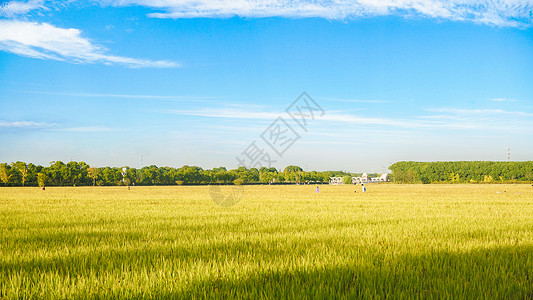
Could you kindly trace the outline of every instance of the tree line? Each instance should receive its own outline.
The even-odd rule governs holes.
[[[294,183],[298,184],[315,183],[328,183],[331,176],[342,177],[345,183],[350,183],[352,176],[361,176],[361,173],[350,173],[342,171],[304,171],[301,167],[292,165],[284,169],[268,168],[263,167],[259,169],[241,167],[229,170],[224,167],[209,169],[205,170],[197,166],[183,166],[179,168],[167,167],[147,166],[139,169],[127,167],[91,167],[87,163],[72,161],[65,163],[58,161],[52,161],[48,167],[18,161],[13,163],[0,163],[0,183],[6,186],[104,186],[131,185],[190,185],[213,184],[271,184]],[[426,162],[402,161],[393,164],[388,168],[392,171],[391,180],[397,183],[492,183],[515,182],[533,182],[533,161],[515,162],[474,161]],[[379,174],[369,174],[372,178]]]
[[[389,168],[392,172],[392,181],[399,183],[501,183],[524,182],[529,182],[533,181],[533,161],[512,162],[496,161],[460,161],[438,162],[425,162],[403,161],[392,164]]]
[[[205,170],[197,166],[184,166],[180,168],[149,166],[139,169],[127,167],[92,167],[84,162],[71,161],[67,163],[60,161],[52,161],[48,167],[18,161],[10,164],[0,163],[0,181],[5,186],[103,186],[132,185],[190,185],[213,184],[260,184],[295,183],[299,184],[312,183],[327,183],[332,176],[360,176],[360,174],[349,173],[342,171],[305,171],[299,166],[287,166],[284,170],[273,168],[250,168],[240,167],[236,169],[228,170],[224,167]]]

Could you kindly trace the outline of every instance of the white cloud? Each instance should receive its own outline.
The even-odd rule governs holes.
[[[75,127],[59,129],[57,131],[69,132],[84,133],[95,133],[108,132],[119,131],[119,130],[111,128],[106,127],[94,126],[87,126],[85,127]]]
[[[248,17],[290,17],[299,18],[316,17],[341,20],[360,17],[385,15],[420,16],[431,18],[447,19],[455,21],[471,21],[477,23],[499,26],[530,26],[532,22],[532,16],[533,0],[496,0],[492,1],[472,0],[298,0],[294,1],[284,0],[265,0],[261,1],[253,0],[165,0],[96,0],[102,3],[118,6],[139,5],[152,8],[161,11],[149,14],[150,17],[159,18],[219,18],[235,16]]]
[[[267,120],[274,120],[281,115],[280,114],[271,112],[263,112],[251,111],[236,109],[208,109],[186,110],[165,110],[161,112],[182,115],[187,115],[205,117],[227,118],[242,119]]]
[[[428,109],[427,111],[439,113],[435,115],[425,116],[419,116],[418,118],[430,120],[435,124],[442,124],[438,126],[452,129],[453,128],[460,130],[465,129],[492,130],[517,133],[518,132],[525,132],[529,133],[533,132],[533,113],[518,111],[508,111],[500,109],[472,109],[450,108],[440,108],[436,109]]]
[[[21,14],[25,14],[33,10],[40,9],[44,9],[43,0],[32,0],[27,2],[15,1],[11,1],[4,4],[0,6],[0,16],[3,16],[11,18],[17,15]]]
[[[73,97],[105,98],[139,99],[164,100],[180,102],[216,102],[217,97],[188,96],[172,95],[167,96],[163,95],[157,95],[135,94],[113,94],[91,93],[84,93],[62,92],[36,91],[22,91],[25,93],[34,94],[49,95],[53,95]]]
[[[342,99],[338,98],[320,97],[316,97],[321,100],[338,102],[351,103],[388,103],[388,101],[380,100],[375,100],[355,99]]]
[[[496,109],[479,109],[473,110],[453,108],[428,109],[428,111],[434,112],[438,112],[438,115],[410,117],[385,118],[381,117],[361,116],[343,111],[328,111],[324,116],[316,118],[316,122],[320,122],[325,126],[339,126],[339,124],[344,124],[369,129],[384,128],[392,130],[396,130],[402,128],[409,130],[415,129],[430,130],[442,129],[457,130],[463,131],[468,129],[473,130],[490,130],[524,132],[524,131],[531,132],[533,127],[531,121],[527,118],[533,116],[533,114],[524,112],[513,112]],[[254,110],[227,108],[200,108],[202,109],[180,110],[163,110],[158,112],[174,114],[204,117],[262,121],[272,122],[279,116],[290,119],[284,112],[275,113]],[[514,122],[509,122],[508,117],[515,117]],[[521,116],[523,120],[518,120]]]
[[[0,50],[14,53],[20,55],[40,59],[48,59],[65,61],[69,61],[77,63],[91,63],[118,64],[134,68],[142,68],[146,67],[159,68],[171,68],[180,66],[176,63],[171,61],[156,61],[131,58],[106,54],[106,49],[94,44],[89,40],[81,36],[81,30],[71,28],[69,29],[59,28],[47,23],[40,23],[11,20],[0,20]]]
[[[43,128],[57,126],[57,124],[53,123],[36,122],[32,121],[1,121],[0,119],[0,128]]]
[[[450,113],[456,115],[464,116],[469,115],[490,115],[495,116],[500,115],[510,115],[528,117],[532,117],[533,113],[521,112],[511,111],[507,111],[500,109],[469,109],[447,108],[440,108],[438,109],[429,109],[427,110],[433,112]]]
[[[161,112],[174,114],[206,117],[225,118],[262,120],[273,121],[279,117],[287,117],[284,113],[262,112],[240,109],[235,109],[217,108],[215,109],[180,110],[166,110]],[[396,120],[384,118],[362,117],[350,114],[346,114],[341,112],[329,112],[315,120],[330,122],[347,123],[357,125],[397,126],[399,127],[410,128],[427,127],[431,124],[424,124],[419,122]]]

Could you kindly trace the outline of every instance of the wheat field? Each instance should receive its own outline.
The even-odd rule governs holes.
[[[222,187],[214,193],[209,186],[133,187],[50,187],[43,191],[37,188],[0,188],[0,299],[44,299],[171,298],[176,299],[219,298],[277,299],[282,298],[465,298],[516,299],[533,298],[533,186],[526,185],[415,185],[369,184],[367,193],[361,193],[360,186],[320,186],[320,193],[315,193],[316,186],[244,186],[238,190],[238,202],[232,206],[217,206],[217,195],[234,195],[234,187]]]

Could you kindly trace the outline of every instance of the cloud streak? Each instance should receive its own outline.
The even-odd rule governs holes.
[[[321,100],[337,102],[350,103],[387,103],[390,101],[379,100],[375,100],[355,99],[341,99],[337,98],[321,97],[316,97]]]
[[[122,94],[100,93],[85,93],[63,92],[36,91],[21,91],[24,93],[44,95],[52,95],[72,97],[100,98],[116,98],[121,99],[162,100],[181,102],[217,102],[218,97],[187,96],[157,95],[135,94]]]
[[[512,111],[507,111],[500,109],[469,109],[447,108],[441,108],[437,109],[428,109],[428,111],[434,112],[449,113],[454,115],[463,116],[475,115],[480,116],[501,116],[503,115],[512,116],[533,117],[533,113],[522,112]]]
[[[186,115],[205,117],[224,118],[239,119],[247,119],[272,121],[281,116],[286,117],[283,113],[263,112],[235,109],[229,109],[224,108],[220,109],[208,109],[186,110],[166,110],[162,112],[173,114]],[[425,124],[418,122],[396,120],[384,118],[364,117],[348,114],[344,114],[340,112],[330,112],[319,118],[320,121],[334,122],[339,123],[347,123],[357,125],[393,126],[408,128],[417,128],[430,126],[430,124]]]
[[[30,121],[4,121],[0,120],[0,128],[45,128],[57,126],[59,124],[51,123],[38,122]]]
[[[334,20],[343,20],[364,17],[394,15],[406,17],[420,16],[429,18],[444,19],[455,21],[467,21],[496,26],[506,26],[523,27],[532,25],[532,14],[533,2],[529,0],[499,0],[489,1],[473,0],[469,1],[463,0],[298,0],[294,1],[284,0],[220,0],[216,1],[208,0],[161,0],[157,1],[145,0],[99,0],[100,3],[117,6],[139,5],[151,8],[159,11],[148,14],[149,17],[158,18],[223,18],[235,16],[258,18],[271,17],[305,18],[316,17]]]
[[[22,14],[26,14],[32,10],[41,9],[45,9],[43,4],[44,0],[32,0],[27,2],[15,1],[11,1],[4,4],[0,6],[0,16],[4,16],[10,18],[14,17],[14,16]]]
[[[59,28],[47,23],[40,23],[11,20],[0,20],[0,50],[10,52],[19,55],[39,59],[45,59],[74,62],[75,63],[102,63],[108,65],[122,65],[133,68],[172,68],[179,67],[178,63],[171,61],[161,60],[157,61],[117,56],[108,54],[106,49],[93,43],[89,40],[83,37],[80,30],[72,28],[69,29]]]
[[[392,128],[396,130],[399,128],[409,129],[431,129],[470,130],[532,131],[531,121],[527,119],[533,116],[533,114],[525,112],[516,112],[506,111],[499,109],[479,109],[473,110],[454,108],[441,108],[439,109],[429,109],[430,112],[438,112],[438,115],[422,116],[407,118],[391,118],[360,116],[340,111],[329,111],[323,116],[317,119],[317,121],[330,123],[333,126],[337,126],[333,124],[345,124],[357,126],[366,126],[373,128],[381,127],[386,128]],[[201,117],[234,119],[264,121],[272,121],[281,116],[286,117],[283,112],[277,113],[242,109],[226,108],[200,108],[202,109],[180,110],[166,110],[158,111],[163,113]],[[514,116],[517,118],[523,118],[522,122],[516,122],[509,124],[507,117]]]
[[[123,131],[121,130],[106,127],[96,126],[86,126],[84,127],[74,127],[58,129],[57,131],[65,132],[84,133],[101,133],[106,132]]]

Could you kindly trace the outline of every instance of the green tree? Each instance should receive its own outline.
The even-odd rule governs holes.
[[[72,161],[67,163],[65,169],[63,169],[63,173],[66,177],[63,180],[75,186],[81,184],[87,184],[87,178],[88,178],[87,174],[89,166],[84,162],[78,162]]]
[[[63,162],[59,161],[52,161],[50,167],[46,168],[47,172],[46,172],[51,185],[58,185],[62,186],[66,180],[70,179],[69,178],[69,171],[67,167]]]
[[[4,184],[6,187],[8,182],[11,176],[10,172],[9,167],[6,163],[2,163],[1,165],[0,163],[0,180],[5,183]]]
[[[203,182],[204,182],[203,169],[199,167],[193,166],[188,166],[186,165],[177,170],[177,175],[174,179],[182,181],[186,184],[199,184]]]
[[[346,175],[342,177],[342,180],[344,184],[352,184],[352,176]]]
[[[430,162],[404,162],[396,162],[389,168],[393,173],[394,182],[453,182],[451,183],[460,182],[489,182],[489,178],[503,182],[515,182],[532,180],[533,172],[533,161],[516,162],[469,161]],[[410,181],[409,170],[413,170],[415,177],[413,181]]]
[[[451,172],[449,175],[449,181],[453,183],[456,183],[460,181],[460,177],[459,173]]]
[[[300,183],[301,176],[301,172],[304,170],[301,167],[293,165],[289,165],[284,169],[284,173],[285,181],[287,182],[291,182]]]
[[[278,171],[274,168],[267,169],[266,167],[262,167],[259,172],[259,181],[263,183],[273,183],[275,178],[276,178],[277,172]]]
[[[96,181],[100,175],[100,169],[96,168],[92,167],[94,168],[88,168],[87,172],[87,176],[92,179],[93,183],[93,187],[94,186],[96,185]]]
[[[28,169],[26,163],[22,162],[17,162],[16,164],[15,162],[16,169],[20,172],[21,176],[22,187],[23,186],[25,186],[26,178],[27,180],[29,170]]]
[[[39,187],[44,187],[47,181],[48,177],[45,173],[38,173],[37,175],[37,179]]]

